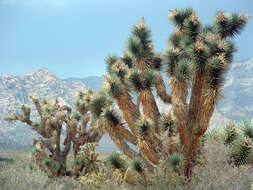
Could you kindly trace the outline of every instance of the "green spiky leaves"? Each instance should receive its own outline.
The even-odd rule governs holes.
[[[161,69],[162,63],[162,57],[161,59],[160,55],[156,55],[152,58],[151,62],[153,63],[151,64],[152,68],[159,71]]]
[[[170,20],[173,25],[179,28],[182,27],[185,20],[186,19],[190,17],[193,12],[193,9],[189,8],[185,8],[187,9],[180,9],[170,10],[169,20]]]
[[[142,22],[140,25],[136,25],[133,30],[132,33],[132,34],[128,41],[127,45],[127,49],[131,57],[138,61],[142,59],[150,58],[153,56],[152,49],[153,51],[153,47],[152,42],[150,38],[151,36],[150,31],[145,24],[145,22],[144,18],[142,18]]]
[[[84,113],[88,111],[88,108],[90,104],[94,97],[94,94],[92,89],[89,89],[85,91],[80,91],[77,96],[74,102],[74,104],[79,112],[83,114]]]
[[[144,172],[145,168],[144,167],[143,161],[141,159],[137,158],[136,158],[132,160],[130,164],[132,169],[138,173],[140,174]]]
[[[241,125],[241,129],[244,135],[249,137],[252,141],[253,143],[253,120],[247,121],[248,120],[243,120],[245,121],[242,121]]]
[[[179,50],[177,49],[169,49],[166,53],[164,57],[163,63],[166,67],[166,70],[169,76],[174,76],[175,72],[175,69],[180,59],[180,57],[181,55]]]
[[[199,75],[203,75],[204,74],[206,70],[206,66],[208,57],[207,53],[207,49],[206,45],[203,42],[199,41],[195,41],[197,42],[190,46],[189,47],[187,52],[189,56],[192,60],[194,67],[195,70]]]
[[[178,63],[175,68],[174,77],[179,81],[186,82],[190,80],[191,80],[192,72],[192,64],[191,60],[187,59],[181,59]]]
[[[169,158],[168,163],[169,161],[169,166],[171,166],[174,171],[175,172],[179,173],[180,172],[183,170],[184,162],[185,164],[185,159],[183,154],[178,152],[176,152],[172,154]]]
[[[164,112],[162,115],[161,113],[161,116],[159,120],[159,127],[163,130],[161,131],[165,131],[168,130],[169,132],[169,136],[172,136],[176,134],[177,130],[177,128],[175,122],[170,116],[165,114]]]
[[[115,55],[109,55],[105,58],[105,62],[107,66],[107,72],[110,73],[111,73],[111,68],[113,65],[118,59],[119,58]]]
[[[225,79],[224,76],[226,67],[225,63],[223,63],[218,57],[214,57],[208,61],[208,68],[207,79],[206,81],[210,89],[217,90],[223,85]]]
[[[136,121],[136,128],[138,135],[142,137],[149,136],[151,135],[154,127],[154,124],[152,120],[146,117],[142,116]]]
[[[137,60],[141,59],[143,51],[143,49],[140,39],[139,39],[135,36],[131,36],[133,37],[130,37],[128,41],[127,48],[131,56],[136,58]]]
[[[121,158],[121,154],[118,152],[114,152],[112,153],[106,158],[104,163],[106,164],[104,165],[111,167],[113,169],[117,169],[123,171],[126,169],[126,164],[125,160]]]
[[[222,38],[231,37],[232,37],[241,33],[242,29],[243,30],[247,23],[249,18],[250,18],[249,16],[245,16],[240,14],[227,14],[222,11],[219,11],[214,21],[216,29],[218,33],[219,34],[220,34]]]
[[[124,54],[122,58],[121,59],[122,62],[130,68],[134,67],[133,66],[133,58],[132,60],[131,56],[124,52]]]
[[[124,90],[122,84],[120,80],[116,75],[112,75],[111,77],[107,77],[106,80],[104,87],[104,88],[113,98],[117,98],[122,95],[122,94]]]
[[[179,48],[180,46],[180,42],[182,37],[176,32],[174,33],[170,36],[169,41],[174,48]]]
[[[230,124],[225,127],[225,131],[223,132],[225,132],[225,136],[224,143],[228,145],[231,145],[233,142],[238,136],[238,134],[233,124]]]
[[[250,157],[251,153],[252,150],[253,152],[253,144],[251,140],[247,137],[241,136],[233,143],[232,152],[232,157],[235,165],[238,166],[245,164],[252,160],[252,157]]]
[[[60,168],[60,163],[54,160],[50,159],[45,159],[44,161],[43,159],[42,165],[43,163],[44,167],[49,168],[47,169],[58,171]]]
[[[90,110],[94,116],[95,118],[99,118],[99,117],[101,114],[104,108],[106,108],[106,107],[111,105],[111,101],[109,99],[105,94],[103,94],[99,95],[100,96],[94,98],[90,104]]]
[[[151,39],[151,33],[149,29],[145,26],[142,26],[139,25],[135,26],[132,32],[132,35],[137,37],[139,39],[142,46],[142,49],[145,51],[149,50],[149,45],[151,42],[150,37]]]
[[[201,25],[200,20],[196,13],[194,12],[192,12],[192,13],[189,17],[184,20],[183,27],[183,32],[192,39],[195,40],[196,40],[197,37],[201,29]]]
[[[126,55],[124,55],[124,57],[120,59],[114,55],[110,55],[106,58],[107,70],[110,75],[115,75],[120,79],[123,81],[124,80],[127,73],[130,67],[131,68],[132,66],[132,60],[130,56]]]
[[[104,109],[102,116],[103,114],[104,119],[109,122],[112,126],[118,126],[116,125],[120,124],[121,120],[119,113],[117,113],[113,106],[112,106],[105,108],[105,111]]]
[[[130,74],[129,79],[130,82],[134,90],[138,92],[139,90],[143,90],[152,88],[155,84],[156,80],[156,72],[155,72],[152,70],[148,70],[143,76],[140,70],[136,69]]]

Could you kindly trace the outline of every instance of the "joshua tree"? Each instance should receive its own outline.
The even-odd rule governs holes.
[[[84,95],[81,91],[78,95],[78,99],[76,102],[76,107],[78,111],[73,111],[69,106],[65,105],[60,105],[56,99],[55,103],[51,103],[46,100],[44,100],[41,104],[38,99],[34,97],[30,97],[33,102],[40,117],[40,121],[31,121],[31,108],[25,104],[21,107],[24,114],[14,114],[5,119],[11,121],[18,120],[32,127],[41,137],[38,139],[34,140],[34,145],[32,150],[32,154],[35,158],[36,163],[43,169],[47,171],[50,175],[57,176],[62,175],[66,175],[66,160],[72,144],[75,158],[81,146],[89,142],[98,142],[102,136],[102,134],[98,132],[92,127],[88,128],[88,124],[90,117],[88,113],[88,109],[82,99]],[[61,135],[63,130],[63,126],[67,127],[66,128],[66,135],[63,144],[65,148],[61,147]],[[89,90],[85,96],[88,97],[88,93],[92,93]]]
[[[59,141],[57,140],[56,147],[47,146],[47,142],[42,143],[49,149],[55,160],[65,167],[65,157],[59,159],[59,155],[65,155],[69,150],[72,141],[77,153],[78,147],[88,141],[98,141],[103,132],[107,132],[112,140],[125,155],[134,160],[137,156],[140,161],[132,163],[144,164],[152,171],[152,165],[159,165],[163,159],[171,155],[182,155],[173,153],[180,152],[184,155],[184,159],[181,156],[179,160],[184,160],[185,165],[185,174],[189,179],[192,174],[192,170],[195,163],[201,140],[208,127],[210,119],[219,100],[222,96],[222,89],[226,74],[232,61],[235,48],[230,39],[241,32],[250,17],[237,14],[226,14],[221,11],[215,17],[213,26],[204,27],[194,10],[188,8],[171,10],[169,18],[176,28],[168,40],[169,47],[164,56],[160,53],[155,53],[150,32],[143,17],[141,24],[135,26],[128,41],[127,50],[123,52],[123,57],[109,55],[106,59],[108,74],[104,76],[105,80],[104,90],[95,95],[89,91],[79,93],[76,103],[77,108],[81,115],[73,114],[68,107],[55,105],[53,111],[43,111],[38,101],[33,99],[42,121],[37,125],[30,120],[30,109],[23,108],[24,116],[15,115],[8,119],[21,121],[30,125],[43,137],[47,139],[54,138],[59,140],[62,124],[66,122],[67,133],[64,150],[60,151]],[[160,113],[153,93],[154,88],[161,100],[172,107],[173,112]],[[91,128],[86,131],[87,136],[82,137],[81,133],[76,137],[78,122],[82,116],[82,126],[80,131],[85,130],[89,119],[85,116],[89,113],[91,117]],[[170,79],[171,95],[167,93],[165,83],[161,73],[163,67]],[[132,148],[128,143],[138,147],[139,153]],[[142,171],[138,169],[141,175],[146,179]],[[62,119],[60,113],[65,116]],[[117,106],[113,105],[116,101]],[[48,134],[47,130],[51,130]]]
[[[124,51],[122,57],[118,57],[114,55],[109,55],[106,59],[107,69],[109,75],[104,76],[105,80],[105,92],[111,96],[117,103],[119,109],[121,110],[123,118],[129,128],[124,125],[114,107],[106,107],[104,103],[99,106],[98,118],[103,118],[105,129],[113,140],[123,153],[132,158],[136,157],[137,153],[128,146],[126,142],[137,145],[143,157],[149,162],[156,165],[160,163],[162,153],[171,154],[176,151],[182,151],[185,158],[185,175],[190,179],[200,144],[201,138],[208,128],[210,119],[219,100],[222,96],[222,89],[226,74],[233,59],[233,55],[236,50],[234,45],[230,39],[240,33],[245,26],[250,17],[238,14],[227,14],[221,11],[215,16],[214,25],[206,27],[202,26],[201,22],[195,11],[189,8],[171,10],[169,18],[176,29],[170,37],[168,42],[169,47],[164,56],[159,53],[154,53],[154,46],[151,40],[150,31],[146,25],[143,17],[141,24],[135,26],[132,31],[132,34],[128,41],[127,51]],[[163,102],[172,106],[173,113],[160,114],[153,92],[153,87],[157,92],[157,94]],[[171,96],[167,93],[164,81],[161,73],[163,65],[167,74],[170,79],[169,84],[171,88]],[[179,133],[181,145],[181,150],[175,142],[177,132]],[[135,102],[130,93],[134,91],[137,97]],[[169,145],[164,142],[169,140]]]

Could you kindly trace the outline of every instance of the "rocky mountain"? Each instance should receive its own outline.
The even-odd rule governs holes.
[[[60,102],[60,103],[69,105],[73,107],[73,103],[76,93],[87,88],[85,84],[80,80],[72,78],[71,80],[67,81],[61,79],[55,76],[52,72],[45,68],[42,68],[35,72],[29,73],[23,76],[19,76],[5,75],[2,77],[0,77],[0,149],[29,149],[33,139],[38,136],[30,127],[17,121],[18,122],[7,123],[9,122],[4,121],[4,117],[14,112],[19,112],[21,104],[26,104],[30,105],[33,111],[31,116],[34,118],[38,117],[34,106],[29,98],[29,95],[36,96],[40,99],[47,99],[53,101],[57,98]],[[110,151],[115,148],[114,144],[110,141],[108,136],[105,135],[102,139],[98,147],[99,151]],[[96,83],[95,77],[90,78],[85,78],[85,81],[90,81],[89,86],[91,88],[91,81],[95,82],[95,87],[103,84]]]
[[[34,107],[29,97],[31,95],[36,96],[41,99],[45,98],[51,100],[55,100],[57,97],[60,102],[65,104],[72,105],[73,98],[78,91],[86,89],[85,85],[80,81],[76,80],[68,83],[58,78],[51,72],[47,69],[43,68],[35,72],[28,73],[27,75],[21,76],[4,75],[4,76],[0,78],[0,140],[3,144],[4,139],[8,139],[8,141],[17,142],[21,145],[26,145],[31,143],[31,139],[36,135],[29,127],[19,123],[20,122],[15,122],[12,124],[5,122],[3,118],[10,114],[19,110],[22,104],[26,104],[31,105],[34,111]],[[36,113],[33,112],[32,116],[36,118]]]
[[[244,119],[249,119],[253,118],[253,59],[248,59],[250,60],[246,60],[238,61],[231,65],[224,88],[224,99],[220,101],[218,108],[219,112],[229,119],[236,120],[238,121]]]
[[[63,80],[69,83],[73,82],[74,81],[82,81],[85,85],[87,88],[91,88],[96,92],[98,92],[102,88],[104,81],[103,77],[95,76],[88,76],[90,77],[78,78],[68,78]]]
[[[95,77],[95,76],[83,78],[70,78],[63,80],[57,77],[47,69],[43,68],[37,71],[29,73],[23,76],[19,76],[5,75],[0,78],[0,149],[4,147],[24,147],[30,144],[36,135],[29,127],[17,122],[9,124],[3,120],[5,116],[18,110],[22,104],[29,104],[34,108],[29,98],[30,94],[39,98],[46,98],[50,100],[54,100],[57,98],[63,103],[73,106],[73,101],[76,93],[87,88],[92,88],[96,91],[100,90],[104,81],[102,77]],[[211,127],[216,127],[223,126],[231,120],[237,121],[243,119],[248,119],[253,117],[253,59],[248,60],[239,61],[231,65],[224,88],[224,99],[221,100],[211,120]],[[100,150],[110,150],[116,148],[106,135],[100,144]],[[170,109],[169,106],[163,104],[161,100],[157,98],[158,106],[162,113]],[[32,116],[36,117],[36,113]]]

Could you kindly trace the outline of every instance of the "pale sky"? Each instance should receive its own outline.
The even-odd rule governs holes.
[[[156,51],[166,52],[167,46],[167,40],[174,28],[168,21],[168,9],[193,7],[198,13],[204,24],[211,24],[217,11],[222,10],[229,13],[236,12],[251,15],[253,16],[253,0],[0,0],[0,76],[7,74],[18,75],[22,75],[36,70],[43,67],[47,68],[61,78],[76,77],[86,77],[92,75],[100,76],[106,72],[105,69],[104,58],[111,53],[121,55],[126,46],[126,42],[134,25],[138,23],[143,15],[145,16],[147,24],[151,29]],[[236,54],[235,58],[253,58],[253,17],[249,22],[245,30],[235,41],[239,50]]]

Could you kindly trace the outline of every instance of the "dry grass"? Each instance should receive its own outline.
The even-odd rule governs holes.
[[[36,168],[31,170],[29,166],[31,163],[29,154],[26,152],[17,152],[9,151],[4,153],[0,153],[0,157],[6,157],[11,158],[15,161],[12,163],[0,162],[0,189],[3,190],[40,190],[44,189],[53,190],[68,190],[77,187],[77,182],[68,177],[64,177],[57,180],[53,180],[47,177],[45,173]]]
[[[205,158],[204,159],[206,163],[204,166],[200,166],[196,167],[194,172],[195,176],[194,180],[192,181],[192,185],[195,190],[201,190],[205,189],[216,190],[246,190],[250,188],[253,183],[253,166],[247,166],[236,167],[232,164],[229,164],[229,160],[230,148],[219,142],[212,141],[207,143],[204,148],[203,153]]]
[[[149,178],[153,185],[149,187],[131,187],[125,184],[120,187],[118,187],[112,184],[106,185],[102,189],[115,189],[154,190],[229,190],[250,190],[253,183],[253,166],[247,166],[235,167],[229,163],[230,148],[223,145],[222,143],[213,141],[207,142],[202,152],[203,152],[202,165],[196,166],[194,171],[195,175],[190,184],[185,184],[182,175],[181,177],[170,171],[165,175],[160,168]],[[65,177],[55,180],[48,178],[44,173],[37,169],[30,170],[29,165],[31,163],[29,155],[27,152],[17,152],[7,151],[4,153],[0,153],[0,157],[4,157],[13,158],[14,162],[12,163],[0,162],[0,190],[38,190],[42,189],[55,190],[76,190],[91,189],[89,188],[82,188],[78,187],[78,182],[69,177]],[[100,158],[104,159],[107,154],[102,154]],[[71,166],[70,162],[68,165]]]

